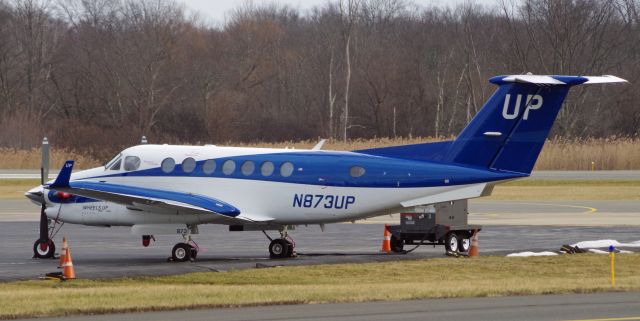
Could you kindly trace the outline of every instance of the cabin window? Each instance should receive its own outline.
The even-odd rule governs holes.
[[[211,159],[209,159],[204,162],[202,166],[203,172],[208,175],[212,174],[215,170],[216,166],[216,164],[215,160]]]
[[[241,171],[243,175],[248,176],[252,174],[255,170],[255,165],[253,161],[246,161],[242,164],[241,169]]]
[[[175,167],[175,161],[174,159],[169,157],[164,159],[161,164],[161,168],[164,173],[169,173],[173,171]]]
[[[287,177],[291,176],[294,170],[294,166],[293,165],[291,162],[284,162],[280,167],[280,175],[283,177]]]
[[[141,162],[140,158],[136,156],[127,156],[125,157],[124,166],[124,170],[127,171],[134,171],[138,169],[139,169]]]
[[[225,175],[230,175],[235,171],[236,165],[234,161],[232,160],[228,160],[224,162],[222,166],[222,170]]]
[[[261,164],[260,170],[262,175],[265,176],[269,176],[273,174],[275,167],[273,163],[274,162],[266,161]]]
[[[364,168],[359,166],[354,166],[350,168],[349,173],[351,177],[357,178],[363,176],[365,173],[366,172]]]
[[[185,158],[182,163],[182,168],[183,172],[188,173],[189,173],[193,172],[196,166],[196,162],[194,158],[190,157],[186,158]]]

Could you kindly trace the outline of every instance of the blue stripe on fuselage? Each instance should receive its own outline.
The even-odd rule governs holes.
[[[351,152],[305,151],[281,153],[245,155],[230,157],[217,158],[215,171],[209,175],[204,173],[202,166],[204,160],[198,161],[195,171],[186,174],[178,163],[172,172],[164,173],[159,167],[129,172],[124,172],[96,177],[84,178],[89,179],[126,176],[137,177],[151,176],[158,177],[209,177],[253,180],[311,185],[349,187],[388,188],[432,187],[470,184],[525,177],[528,176],[518,173],[504,172],[486,169],[431,162],[368,155]],[[295,168],[292,175],[288,177],[280,176],[279,167],[286,162],[292,162]],[[261,175],[260,169],[261,163],[271,161],[276,166],[273,174],[269,176]],[[222,171],[222,164],[228,160],[232,160],[237,164],[233,174],[225,175]],[[245,161],[254,161],[255,169],[253,173],[249,175],[242,174],[240,168]],[[363,176],[356,178],[349,176],[349,169],[353,166],[361,166],[367,171]],[[181,162],[182,158],[175,161]]]

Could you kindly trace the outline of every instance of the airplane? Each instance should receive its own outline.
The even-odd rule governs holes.
[[[270,239],[269,250],[271,258],[291,257],[294,252],[294,243],[288,234],[289,228],[301,225],[347,222],[400,212],[410,207],[488,196],[496,184],[529,176],[567,94],[572,85],[628,82],[615,76],[585,76],[535,75],[529,74],[492,77],[489,81],[499,87],[455,140],[349,151],[330,151],[321,149],[323,141],[310,150],[232,147],[210,145],[196,146],[143,144],[125,149],[103,166],[73,173],[74,161],[67,161],[56,178],[32,189],[24,195],[43,208],[42,217],[53,223],[53,228],[41,220],[41,237],[34,243],[34,256],[41,258],[52,257],[56,248],[50,233],[57,223],[69,223],[93,226],[130,226],[133,234],[142,236],[143,245],[148,246],[154,235],[178,234],[184,239],[172,249],[172,258],[178,262],[196,259],[198,249],[193,239],[200,224],[227,224],[230,231],[280,231],[280,238]]]

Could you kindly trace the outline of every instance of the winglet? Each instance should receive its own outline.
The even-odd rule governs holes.
[[[69,183],[74,164],[74,160],[67,160],[60,171],[60,172],[57,177],[53,183],[49,185],[49,188],[64,187],[69,187]]]

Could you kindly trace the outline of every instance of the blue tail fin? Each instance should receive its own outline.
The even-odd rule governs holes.
[[[583,84],[625,82],[625,80],[612,76],[587,77],[575,76],[514,75],[493,77],[490,81],[499,87],[468,125],[460,134],[455,141],[437,145],[423,144],[366,150],[360,152],[376,155],[446,162],[505,171],[529,174],[532,170],[556,117],[571,86]]]

